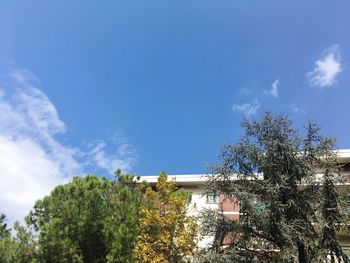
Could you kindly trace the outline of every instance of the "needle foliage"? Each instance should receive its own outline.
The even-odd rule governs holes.
[[[70,183],[58,186],[48,196],[36,202],[26,221],[38,231],[38,262],[63,263],[95,263],[110,262],[121,263],[134,262],[134,256],[133,251],[139,231],[138,223],[140,206],[143,196],[144,184],[136,182],[136,177],[129,175],[121,175],[119,171],[117,180],[109,180],[90,175],[83,178],[75,177]]]
[[[233,200],[238,200],[241,208],[240,220],[230,220],[219,212],[207,211],[202,215],[203,229],[204,233],[215,237],[210,252],[200,257],[200,262],[298,262],[302,263],[319,262],[340,262],[338,260],[348,261],[340,246],[337,235],[341,231],[346,231],[343,226],[348,222],[347,212],[349,204],[339,191],[342,181],[340,173],[341,166],[336,162],[336,153],[334,149],[334,139],[322,136],[318,127],[311,122],[306,125],[305,132],[300,132],[293,127],[293,123],[286,115],[275,115],[271,113],[266,113],[261,120],[253,121],[245,120],[242,125],[245,133],[238,143],[224,145],[221,150],[221,158],[222,164],[213,167],[213,175],[208,177],[207,191],[221,193]]]

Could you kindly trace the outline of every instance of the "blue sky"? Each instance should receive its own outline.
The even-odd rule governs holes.
[[[142,175],[155,174],[162,170],[172,174],[197,173],[207,172],[206,165],[216,163],[220,145],[237,140],[241,134],[240,124],[243,114],[252,119],[258,118],[267,110],[289,114],[299,127],[308,119],[318,121],[325,134],[338,137],[338,148],[350,148],[348,112],[350,93],[350,30],[349,1],[266,1],[153,1],[26,1],[4,1],[0,3],[0,165],[0,208],[12,218],[24,216],[35,200],[46,194],[58,183],[66,182],[71,176],[92,173],[108,175],[117,167]]]

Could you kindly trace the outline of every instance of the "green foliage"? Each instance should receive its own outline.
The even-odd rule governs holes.
[[[72,182],[65,185],[61,185],[55,188],[50,195],[41,200],[37,201],[33,209],[27,219],[28,223],[33,225],[38,230],[40,230],[39,240],[40,256],[41,261],[46,262],[103,262],[107,252],[103,238],[103,221],[105,217],[107,209],[106,204],[102,198],[101,193],[108,183],[105,179],[101,180],[96,176],[88,176],[84,178],[75,177]]]
[[[72,182],[56,187],[49,196],[37,202],[27,218],[27,222],[39,231],[39,261],[52,263],[59,262],[83,262],[87,263],[110,262],[132,262],[133,255],[132,250],[138,234],[138,222],[139,204],[142,199],[143,184],[136,184],[134,176],[118,174],[118,180],[110,181],[104,178],[100,179],[96,176],[89,175],[83,178],[75,177]]]
[[[224,145],[221,152],[222,165],[213,167],[213,176],[210,176],[207,186],[208,191],[221,193],[229,197],[236,197],[244,209],[239,221],[229,220],[219,213],[208,211],[203,215],[203,232],[215,237],[211,253],[202,257],[202,262],[210,262],[205,258],[217,258],[214,262],[322,262],[329,254],[336,258],[346,260],[338,242],[336,234],[339,224],[348,220],[341,214],[341,200],[338,196],[335,187],[335,183],[341,183],[339,168],[336,163],[336,156],[333,150],[334,140],[320,135],[317,126],[312,123],[307,124],[304,136],[292,127],[292,122],[284,115],[274,115],[268,113],[259,121],[243,121],[243,127],[246,133],[236,145]],[[223,245],[226,245],[223,254]],[[318,175],[324,172],[324,176]]]
[[[36,263],[37,261],[37,239],[33,232],[30,228],[22,226],[17,222],[15,222],[14,225],[14,229],[16,234],[13,240],[13,244],[14,243],[16,248],[15,251],[15,260],[12,262],[25,263]]]
[[[17,263],[36,263],[36,252],[37,250],[35,238],[32,232],[28,229],[22,226],[17,222],[14,223],[15,236],[11,236],[11,229],[7,228],[5,221],[6,217],[4,215],[0,215],[0,262]]]
[[[145,187],[145,184],[137,182],[134,177],[129,175],[123,176],[119,176],[119,180],[110,184],[104,193],[105,200],[109,200],[108,204],[109,204],[108,208],[109,214],[105,221],[104,234],[105,237],[108,251],[107,260],[109,262],[118,262],[123,263],[134,262],[134,254],[133,252],[139,232],[140,207],[143,199],[143,195]]]
[[[10,229],[8,229],[6,222],[6,216],[4,214],[0,214],[0,239],[2,239],[10,235]]]
[[[4,214],[0,214],[0,262],[12,262],[10,261],[14,255],[14,245],[12,241],[11,234],[11,229],[8,228],[6,222],[6,217]]]

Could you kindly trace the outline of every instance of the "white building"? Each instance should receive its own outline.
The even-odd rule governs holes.
[[[189,213],[191,215],[197,216],[203,208],[219,209],[223,211],[223,214],[230,218],[239,220],[240,213],[240,209],[238,204],[229,200],[224,200],[224,196],[211,193],[206,193],[203,186],[208,174],[184,174],[182,175],[168,175],[168,180],[175,179],[179,187],[181,187],[189,191],[192,195]],[[350,198],[350,149],[337,150],[337,162],[343,165],[342,175],[346,184],[340,186],[340,191],[349,193]],[[338,237],[343,247],[350,250],[350,238],[347,230],[339,233]],[[155,186],[157,182],[158,176],[142,176],[141,179],[151,184],[151,186]],[[203,247],[207,246],[212,239],[207,236],[200,241],[199,246]]]

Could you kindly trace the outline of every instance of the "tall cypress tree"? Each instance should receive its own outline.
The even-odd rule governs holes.
[[[238,143],[234,145],[229,144],[222,147],[221,154],[222,165],[213,167],[213,174],[208,179],[207,190],[224,194],[228,198],[238,200],[242,209],[240,219],[236,221],[226,218],[222,213],[214,211],[206,211],[203,215],[203,231],[207,234],[215,237],[210,253],[200,258],[202,262],[272,262],[319,262],[330,256],[347,262],[337,239],[336,232],[340,225],[347,220],[342,214],[341,199],[338,195],[335,182],[341,183],[339,172],[334,151],[334,139],[321,136],[318,127],[312,123],[308,123],[305,134],[301,134],[294,128],[291,120],[286,116],[266,113],[260,121],[253,121],[245,120],[242,125],[245,131],[244,135]]]

